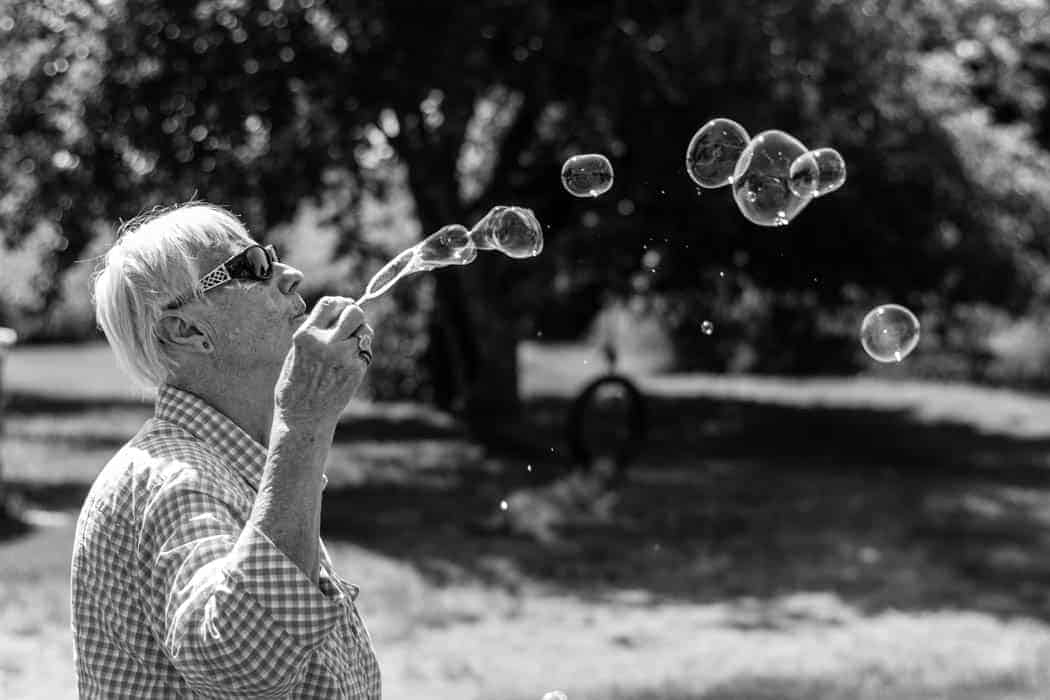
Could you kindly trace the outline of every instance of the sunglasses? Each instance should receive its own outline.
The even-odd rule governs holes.
[[[263,246],[256,244],[248,247],[239,253],[231,257],[201,277],[195,290],[195,295],[201,295],[214,288],[235,280],[267,281],[273,277],[274,264],[280,261],[273,245]],[[169,308],[177,307],[188,301],[188,298],[181,298],[172,303]]]

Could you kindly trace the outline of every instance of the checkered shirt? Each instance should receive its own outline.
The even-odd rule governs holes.
[[[155,415],[110,461],[93,484],[78,519],[72,562],[72,625],[78,690],[81,698],[380,698],[380,675],[371,640],[355,606],[358,588],[334,574],[328,553],[321,542],[319,584],[315,584],[259,530],[247,524],[268,452],[228,418],[195,396],[166,385],[159,390]]]

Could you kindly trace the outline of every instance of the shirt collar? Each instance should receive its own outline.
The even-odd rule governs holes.
[[[158,389],[155,410],[155,418],[172,423],[192,434],[210,447],[239,473],[253,490],[257,490],[265,465],[268,451],[228,417],[194,394],[164,383]]]

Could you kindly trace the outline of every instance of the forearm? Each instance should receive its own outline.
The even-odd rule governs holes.
[[[313,424],[305,427],[291,426],[278,415],[274,420],[270,435],[269,454],[249,521],[264,534],[316,584],[319,576],[319,542],[323,467],[332,442],[335,425]]]

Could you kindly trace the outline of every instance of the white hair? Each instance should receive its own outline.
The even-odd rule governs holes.
[[[192,202],[158,209],[134,218],[120,227],[117,240],[105,256],[94,276],[93,300],[97,321],[113,350],[121,368],[137,382],[148,388],[157,387],[167,379],[174,367],[173,360],[157,336],[156,324],[162,313],[174,303],[199,297],[196,288],[201,273],[197,258],[202,252],[252,242],[245,226],[232,214],[223,208],[201,201]]]

